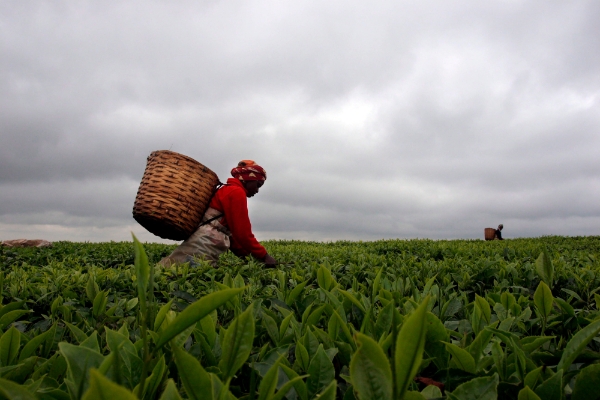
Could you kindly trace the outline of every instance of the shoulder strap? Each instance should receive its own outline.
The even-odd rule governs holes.
[[[220,218],[225,214],[222,213],[220,214],[203,222],[198,226],[203,226],[211,222]],[[228,186],[228,184],[225,184],[219,181],[216,186],[215,192],[221,188],[221,187]],[[212,195],[211,198],[212,200]]]
[[[222,213],[218,215],[203,222],[198,226],[203,226],[209,223],[222,217],[223,215]]]

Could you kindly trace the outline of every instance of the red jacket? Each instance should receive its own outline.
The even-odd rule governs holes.
[[[237,255],[241,256],[252,255],[258,259],[262,259],[267,255],[267,251],[257,240],[252,232],[251,225],[248,214],[246,191],[242,183],[237,179],[229,178],[226,185],[217,190],[211,201],[209,206],[223,213],[224,217],[219,220],[223,225],[229,229],[232,235],[230,249]]]

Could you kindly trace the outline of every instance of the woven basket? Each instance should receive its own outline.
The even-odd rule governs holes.
[[[485,228],[484,230],[484,234],[485,240],[494,240],[495,238],[495,231],[497,231],[493,228]]]
[[[133,216],[136,221],[150,232],[164,239],[179,240],[185,240],[197,229],[219,181],[217,175],[207,167],[187,156],[172,151],[162,150],[152,152],[148,158],[146,168],[138,190],[133,209]]]

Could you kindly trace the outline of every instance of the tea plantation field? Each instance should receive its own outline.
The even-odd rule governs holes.
[[[89,243],[56,242],[52,248],[0,248],[0,399],[107,399],[254,399],[258,400],[367,399],[600,399],[600,237],[544,237],[487,242],[480,240],[392,240],[324,243],[291,241],[273,241],[262,243],[281,264],[272,270],[251,259],[241,260],[229,253],[221,257],[219,268],[178,266],[167,268],[153,266],[175,246],[133,242]]]

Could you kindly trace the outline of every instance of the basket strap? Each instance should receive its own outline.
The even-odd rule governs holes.
[[[224,214],[222,212],[221,214],[202,222],[198,227],[203,226],[209,223],[222,217],[223,217]],[[216,186],[216,188],[215,192],[219,189],[224,186],[228,186],[228,184],[225,184],[219,181]],[[214,192],[213,195],[214,197]],[[211,198],[212,200],[212,195]]]
[[[222,217],[223,217],[224,213],[223,215],[222,213],[214,217],[202,222],[198,227],[203,226],[209,223]]]

